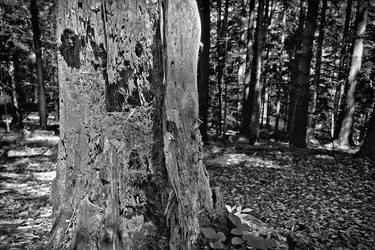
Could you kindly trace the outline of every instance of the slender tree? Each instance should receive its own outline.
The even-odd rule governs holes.
[[[245,70],[244,81],[243,83],[245,87],[244,96],[244,100],[246,95],[248,91],[250,80],[251,75],[251,71],[253,52],[253,48],[255,28],[254,26],[255,24],[255,6],[256,0],[250,0],[249,3],[249,16],[247,30],[246,51],[246,60],[245,65],[246,63]],[[245,108],[247,107],[242,107]]]
[[[303,35],[302,44],[302,49],[301,56],[298,63],[298,73],[297,78],[295,83],[296,91],[296,95],[294,105],[294,111],[292,129],[289,138],[289,143],[297,147],[306,147],[306,134],[308,113],[309,91],[310,71],[310,67],[312,55],[312,51],[314,38],[314,34],[316,27],[316,21],[319,8],[319,0],[308,0],[308,9],[305,24]]]
[[[252,48],[253,52],[251,74],[248,91],[245,94],[243,109],[243,114],[242,135],[248,138],[250,144],[254,144],[257,139],[258,134],[259,130],[261,110],[261,93],[262,89],[261,82],[261,76],[262,58],[263,50],[264,18],[264,14],[265,0],[259,0],[258,5],[255,35],[254,43]]]
[[[60,121],[61,125],[57,173],[52,190],[54,221],[47,249],[195,249],[200,227],[209,222],[214,206],[207,173],[202,163],[197,83],[197,67],[200,39],[200,25],[198,8],[195,0],[166,0],[152,4],[141,1],[119,1],[59,0],[57,14],[57,37],[59,48],[58,60],[61,113]]]
[[[43,77],[42,57],[42,53],[40,43],[40,35],[39,22],[38,13],[37,0],[30,0],[30,7],[32,27],[33,35],[33,39],[34,49],[36,57],[36,62],[38,81],[38,97],[39,107],[40,121],[40,125],[42,129],[47,129],[47,112],[46,108],[45,89]]]
[[[324,38],[325,39],[326,20],[327,0],[323,0],[322,6],[321,9],[320,18],[319,35],[317,41],[316,63],[315,66],[315,73],[313,81],[313,85],[314,89],[312,94],[312,98],[309,113],[309,120],[308,124],[309,130],[308,134],[311,136],[314,130],[315,124],[315,118],[319,93],[319,87],[321,75],[322,58]]]
[[[346,67],[348,59],[347,52],[350,43],[349,40],[349,32],[352,9],[353,0],[348,0],[347,2],[345,20],[342,41],[340,56],[340,60],[338,77],[338,81],[336,85],[334,97],[331,130],[331,136],[336,139],[338,138],[340,128],[343,118],[343,111],[339,117],[339,113],[342,99],[344,92],[345,84],[345,79],[347,76]]]
[[[218,111],[218,115],[217,128],[216,132],[218,135],[222,133],[222,73],[223,75],[222,68],[222,62],[221,58],[222,54],[221,50],[222,30],[222,2],[221,0],[217,0],[217,39],[216,43],[217,57],[217,75],[218,97],[218,105],[219,103]]]
[[[355,110],[355,92],[357,87],[358,81],[358,76],[360,72],[361,68],[361,64],[363,52],[363,44],[364,36],[366,29],[367,20],[368,16],[369,2],[368,0],[358,0],[357,4],[356,25],[355,23],[356,35],[352,55],[349,75],[347,80],[349,88],[346,93],[345,102],[345,112],[344,118],[342,122],[339,134],[338,143],[343,147],[351,147],[353,122]]]
[[[209,94],[209,72],[210,64],[209,60],[210,54],[210,0],[198,0],[198,5],[200,14],[201,22],[201,41],[202,45],[200,50],[199,63],[199,77],[198,81],[199,103],[199,109],[200,119],[202,120],[202,124],[200,125],[200,129],[203,141],[207,141],[207,130],[208,116]]]
[[[239,41],[239,57],[238,78],[238,85],[243,85],[245,80],[246,67],[247,47],[248,38],[250,35],[249,30],[250,32],[251,19],[251,15],[253,11],[254,10],[247,10],[247,5],[248,1],[243,0],[242,3],[240,15],[241,15],[241,37]]]
[[[280,42],[281,46],[280,53],[277,72],[278,71],[277,91],[276,96],[276,110],[275,119],[274,138],[277,139],[279,138],[278,132],[279,130],[279,124],[281,109],[281,96],[282,92],[283,74],[283,68],[285,49],[284,51],[284,46],[286,34],[286,18],[287,4],[287,0],[283,1],[282,22],[282,28]],[[286,118],[284,122],[285,123],[286,122]]]
[[[290,57],[289,67],[290,75],[289,73],[290,79],[289,94],[288,111],[287,118],[288,116],[287,125],[287,131],[289,135],[292,130],[295,111],[296,89],[297,84],[294,84],[296,81],[298,73],[298,63],[301,56],[301,51],[303,31],[305,20],[305,11],[304,4],[305,0],[301,0],[299,8],[299,22],[297,28],[291,36],[287,41],[288,45],[289,59]]]
[[[223,40],[222,61],[221,67],[223,83],[224,83],[224,87],[223,102],[224,102],[223,109],[223,123],[222,132],[224,135],[226,131],[227,121],[227,107],[228,99],[227,101],[228,85],[228,71],[227,73],[228,67],[228,44],[229,40],[228,33],[228,28],[229,6],[229,0],[225,0],[224,12],[224,16],[222,28],[222,36],[221,36]]]

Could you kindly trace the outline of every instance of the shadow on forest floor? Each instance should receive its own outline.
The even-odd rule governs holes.
[[[11,133],[5,134],[0,131],[0,241],[0,249],[43,249],[48,237],[51,226],[51,221],[52,211],[49,196],[51,183],[55,175],[55,167],[58,137],[56,136],[33,136],[25,137],[19,133]]]
[[[351,154],[319,148],[315,149],[291,149],[286,145],[273,143],[268,145],[247,146],[236,144],[221,146],[213,144],[205,148],[205,163],[211,177],[211,185],[220,187],[223,194],[225,204],[232,205],[239,205],[252,209],[252,214],[285,236],[289,234],[296,245],[303,249],[372,249],[375,244],[375,192],[375,168],[364,161],[357,159],[353,159]]]
[[[205,163],[210,174],[212,186],[219,186],[223,193],[225,204],[232,205],[241,205],[252,209],[252,214],[283,235],[292,235],[301,249],[371,249],[375,244],[375,193],[375,169],[365,162],[357,159],[352,159],[350,154],[318,148],[301,150],[291,149],[284,144],[271,143],[253,146],[237,144],[221,145],[213,143],[205,147]],[[0,134],[0,249],[42,249],[47,240],[51,225],[51,205],[49,198],[51,182],[55,175],[55,167],[58,136],[49,136],[45,137],[36,135],[26,138],[18,133]]]

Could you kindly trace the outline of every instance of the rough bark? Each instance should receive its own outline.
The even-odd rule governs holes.
[[[353,122],[355,111],[355,93],[358,81],[358,76],[360,72],[364,45],[363,44],[364,37],[368,15],[369,1],[367,0],[359,0],[357,4],[356,25],[355,24],[356,33],[356,37],[353,49],[350,70],[347,82],[349,87],[346,93],[345,102],[345,112],[344,118],[342,122],[339,134],[338,143],[343,147],[351,147]]]
[[[207,173],[202,163],[201,146],[201,141],[199,133],[198,106],[196,76],[200,31],[198,10],[194,4],[194,0],[171,0],[165,2],[164,30],[166,44],[165,71],[164,77],[166,86],[164,109],[164,154],[166,158],[166,166],[170,183],[172,188],[169,192],[168,203],[166,209],[166,217],[170,230],[170,249],[192,249],[198,235],[201,221],[213,207]]]
[[[296,95],[293,120],[292,129],[289,138],[289,143],[297,147],[306,147],[306,136],[308,112],[309,92],[310,68],[311,62],[315,28],[316,28],[316,22],[319,6],[319,0],[308,0],[308,9],[303,35],[301,56],[299,60],[298,67],[298,73],[297,78],[295,83]]]
[[[261,81],[263,45],[264,23],[264,14],[265,0],[259,0],[257,14],[256,26],[254,43],[252,48],[253,52],[251,74],[248,90],[249,91],[245,91],[245,94],[243,110],[243,122],[241,132],[242,135],[248,138],[250,144],[254,144],[257,139],[259,131],[260,120],[261,110],[261,92],[262,90]]]
[[[311,103],[309,113],[308,130],[309,128],[308,135],[311,137],[313,133],[315,128],[315,118],[319,93],[319,88],[321,72],[322,59],[323,45],[325,37],[326,16],[327,4],[327,0],[323,0],[320,16],[319,35],[317,41],[317,45],[315,73],[313,81],[313,89]]]
[[[213,205],[207,173],[202,163],[201,142],[198,117],[197,64],[200,34],[199,14],[195,0],[165,1],[155,4],[144,1],[119,1],[59,0],[57,14],[57,36],[59,47],[58,59],[60,98],[60,137],[57,173],[51,193],[55,219],[47,249],[193,249],[201,225],[207,221]]]
[[[40,125],[42,129],[47,129],[47,113],[46,106],[45,89],[43,75],[42,59],[42,55],[40,43],[40,33],[38,15],[37,0],[31,0],[30,3],[31,20],[32,24],[33,38],[34,50],[36,57],[36,62],[38,82],[38,95],[39,109],[40,121]]]
[[[202,137],[203,141],[207,140],[208,107],[209,103],[209,71],[210,63],[209,65],[210,49],[210,0],[198,0],[198,5],[200,14],[201,22],[201,40],[202,46],[200,50],[199,63],[199,77],[198,81],[199,103],[199,115],[202,122],[200,126],[200,130]]]

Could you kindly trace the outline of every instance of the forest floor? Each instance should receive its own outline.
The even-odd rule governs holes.
[[[205,165],[210,174],[212,186],[218,186],[223,193],[224,203],[233,206],[241,206],[252,210],[250,214],[264,222],[273,230],[288,238],[288,244],[294,245],[300,249],[375,249],[375,167],[363,160],[353,158],[353,152],[339,152],[319,146],[310,145],[309,149],[291,149],[286,144],[266,143],[250,146],[238,144],[221,145],[216,143],[205,148]]]
[[[57,145],[59,138],[51,133],[35,133],[25,137],[21,132],[7,133],[0,131],[0,250],[29,249],[42,249],[47,241],[52,224],[52,212],[51,203],[49,200],[50,189],[52,181],[55,176],[55,164],[57,157]]]
[[[210,143],[205,149],[205,163],[210,175],[212,186],[218,186],[222,192],[225,204],[232,206],[237,205],[252,209],[251,214],[265,223],[270,228],[285,238],[288,234],[289,241],[301,249],[373,249],[375,245],[375,168],[365,161],[353,159],[351,153],[345,153],[319,147],[302,150],[289,148],[286,144],[276,143],[266,143],[253,146],[233,144]],[[55,174],[58,136],[35,133],[26,137],[20,133],[4,133],[0,131],[0,249],[42,249],[47,240],[51,227],[52,211],[49,199],[50,186]]]

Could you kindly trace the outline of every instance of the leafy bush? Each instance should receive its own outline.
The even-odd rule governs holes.
[[[252,217],[256,221],[262,222],[253,217],[249,214],[252,210],[248,208],[242,208],[242,206],[233,206],[235,207],[226,206],[228,213],[228,232],[230,232],[230,237],[228,238],[222,231],[216,232],[212,227],[202,228],[201,230],[204,236],[208,241],[211,248],[214,249],[226,249],[225,244],[229,245],[234,248],[243,247],[241,248],[260,249],[265,250],[269,249],[273,249],[277,248],[277,242],[272,239],[266,239],[260,236],[256,235],[250,226],[244,218]]]

